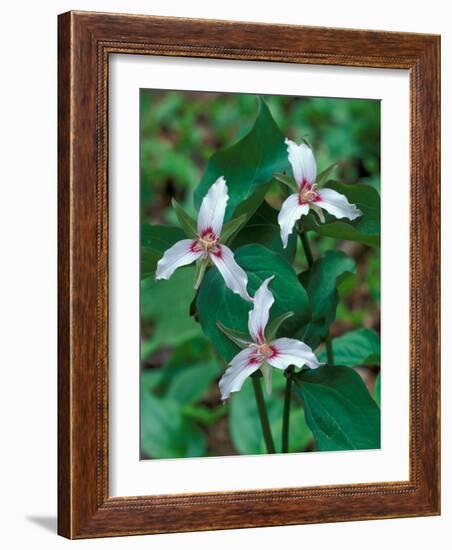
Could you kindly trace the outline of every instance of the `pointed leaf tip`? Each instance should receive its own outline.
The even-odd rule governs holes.
[[[266,332],[267,340],[271,342],[271,341],[275,339],[279,329],[283,323],[294,315],[294,311],[290,311],[280,315],[271,321],[268,326]]]
[[[246,333],[228,328],[223,325],[220,321],[217,321],[216,324],[219,330],[230,340],[240,348],[243,349],[247,347],[249,343],[249,337]]]
[[[189,238],[195,238],[197,234],[197,223],[184,209],[177,201],[173,198],[171,202],[174,209],[179,222],[182,228],[186,234]]]

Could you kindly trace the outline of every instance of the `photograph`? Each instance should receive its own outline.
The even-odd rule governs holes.
[[[2,366],[2,542],[3,549],[65,550],[83,539],[83,549],[232,550],[381,550],[402,544],[411,550],[450,549],[452,537],[451,409],[452,373],[440,363],[452,353],[449,277],[452,191],[452,156],[444,137],[450,117],[447,84],[452,81],[452,37],[448,4],[381,0],[376,6],[359,2],[236,2],[112,0],[106,2],[54,0],[27,3],[19,1],[2,4],[4,53],[1,126],[5,153],[0,164],[2,187]]]
[[[140,89],[140,321],[141,325],[140,414],[140,460],[380,449],[380,442],[380,364],[380,156],[381,121],[380,100],[325,97],[302,97],[212,92]]]

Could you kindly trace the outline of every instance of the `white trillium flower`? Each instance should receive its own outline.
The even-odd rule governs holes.
[[[281,238],[285,249],[288,242],[288,237],[292,233],[295,222],[303,216],[308,214],[310,208],[316,212],[321,222],[326,222],[322,210],[323,209],[337,218],[346,218],[353,220],[363,214],[354,204],[350,204],[345,196],[330,188],[319,189],[315,183],[317,174],[317,168],[315,159],[311,149],[304,142],[299,145],[286,138],[285,143],[287,147],[289,161],[292,167],[293,175],[298,187],[299,191],[289,196],[282,205],[278,218],[281,231]]]
[[[203,200],[198,215],[196,239],[186,239],[179,241],[166,251],[157,264],[156,279],[169,279],[177,268],[190,264],[201,258],[205,260],[210,260],[217,267],[224,279],[226,286],[247,301],[252,301],[247,291],[247,276],[245,272],[236,262],[232,251],[220,242],[220,237],[228,198],[228,189],[224,178],[220,176],[210,188]]]
[[[238,392],[247,378],[261,367],[266,378],[266,372],[271,373],[270,367],[284,370],[291,365],[301,367],[305,365],[313,369],[320,366],[318,360],[310,347],[299,340],[288,338],[278,338],[270,342],[266,340],[265,331],[269,318],[269,313],[274,301],[273,295],[267,286],[274,277],[274,275],[264,281],[256,292],[253,301],[253,309],[249,312],[248,329],[253,341],[243,343],[247,346],[235,356],[229,364],[230,365],[219,382],[222,400],[226,400],[230,396],[230,392]]]

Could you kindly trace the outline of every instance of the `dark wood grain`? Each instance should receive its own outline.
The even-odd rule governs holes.
[[[439,514],[439,460],[439,213],[440,203],[439,180],[439,37],[430,35],[182,19],[124,15],[71,12],[59,16],[59,162],[59,328],[59,423],[58,530],[61,535],[71,538],[201,530],[385,518]],[[108,492],[108,108],[108,56],[113,53],[222,58],[281,62],[409,69],[410,73],[411,131],[410,332],[410,481],[371,484],[147,497],[109,497]]]
[[[69,271],[70,267],[70,225],[71,221],[70,208],[70,192],[69,187],[71,179],[70,161],[71,155],[70,146],[71,124],[70,120],[71,106],[71,91],[70,74],[71,68],[70,55],[70,33],[59,32],[58,37],[58,150],[58,435],[58,531],[68,536],[71,532],[70,513],[64,512],[71,510],[71,462],[70,441],[71,437],[70,382],[71,363],[70,328],[70,305],[71,299]],[[60,26],[69,26],[70,14],[60,15]]]

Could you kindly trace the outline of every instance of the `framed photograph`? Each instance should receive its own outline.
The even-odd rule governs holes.
[[[440,512],[439,403],[439,232],[440,184],[439,141],[439,36],[81,12],[59,15],[59,388],[59,534],[69,538],[81,538],[433,515]]]

